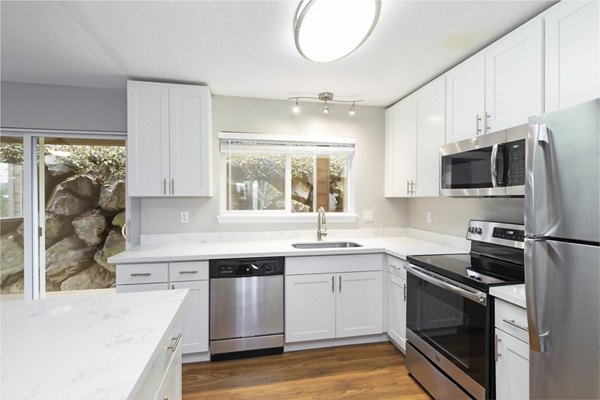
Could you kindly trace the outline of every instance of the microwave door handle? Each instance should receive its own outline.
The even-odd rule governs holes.
[[[486,305],[487,301],[487,296],[484,292],[474,291],[472,292],[457,286],[451,284],[443,280],[434,277],[430,275],[420,271],[411,265],[404,266],[408,272],[423,280],[427,281],[435,286],[445,289],[453,293],[482,305]]]
[[[490,167],[492,184],[493,188],[494,188],[498,187],[497,176],[497,160],[498,148],[498,144],[493,144],[492,149],[490,161]]]
[[[496,160],[496,177],[497,183],[500,187],[504,187],[508,185],[507,179],[507,175],[505,171],[507,164],[506,160],[508,152],[508,145],[504,144],[500,144],[498,148]]]

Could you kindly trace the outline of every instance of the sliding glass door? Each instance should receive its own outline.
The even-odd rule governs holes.
[[[0,266],[2,281],[0,287],[3,299],[14,293],[20,293],[19,297],[34,298],[61,294],[114,289],[115,281],[115,266],[106,261],[109,257],[125,249],[125,241],[122,232],[125,219],[125,141],[123,137],[100,135],[29,135],[19,138],[4,136],[1,151],[0,179],[2,191],[2,258]],[[19,197],[23,198],[17,181],[19,176],[23,178],[31,203],[30,209],[20,207]],[[18,152],[19,143],[31,146],[31,151]],[[19,169],[19,161],[32,167]],[[29,285],[27,276],[31,276]]]

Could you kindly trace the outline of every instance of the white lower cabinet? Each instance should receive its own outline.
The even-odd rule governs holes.
[[[383,332],[383,308],[382,255],[358,255],[353,256],[297,257],[286,259],[285,296],[285,341],[288,343],[379,334]],[[366,271],[356,270],[361,264]],[[339,272],[345,268],[353,272]],[[321,273],[314,273],[320,269],[326,269]]]
[[[164,339],[159,345],[158,352],[154,358],[150,361],[148,371],[144,377],[141,385],[134,398],[137,400],[181,400],[182,396],[182,353],[181,340],[182,336],[181,309]]]
[[[392,256],[387,256],[387,263],[388,267],[387,280],[387,333],[390,339],[403,351],[405,351],[406,345],[406,306],[407,292],[406,271],[403,266],[408,262]]]
[[[335,290],[335,274],[313,274],[305,275],[286,276],[285,281],[285,338],[286,342],[294,342],[334,338],[336,325]]]
[[[205,352],[209,350],[208,346],[209,342],[208,334],[209,320],[209,283],[207,279],[203,281],[195,281],[175,282],[171,284],[171,289],[190,289],[183,305],[183,316],[182,329],[183,335],[182,352],[186,354],[192,353]]]
[[[525,309],[495,298],[495,353],[496,387],[496,399],[505,400],[529,399],[529,348],[527,332],[527,317]]]
[[[126,293],[156,290],[185,289],[189,290],[182,307],[182,331],[181,350],[183,354],[203,353],[208,352],[209,346],[208,332],[209,328],[209,302],[208,261],[194,261],[192,262],[153,263],[121,264],[117,265],[117,293]]]

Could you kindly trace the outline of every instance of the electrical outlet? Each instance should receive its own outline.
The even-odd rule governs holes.
[[[427,211],[426,214],[426,223],[431,224],[432,222],[432,215],[431,211]]]
[[[189,222],[189,212],[187,211],[181,211],[180,214],[180,222],[183,224],[188,224]]]
[[[373,222],[374,218],[373,210],[364,210],[363,213],[363,221],[366,222]]]

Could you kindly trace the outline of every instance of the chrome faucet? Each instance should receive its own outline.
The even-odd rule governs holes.
[[[323,240],[323,237],[328,235],[327,234],[326,219],[325,211],[323,207],[318,208],[318,223],[317,236],[317,240],[319,241]]]

